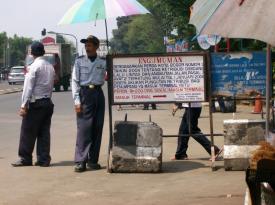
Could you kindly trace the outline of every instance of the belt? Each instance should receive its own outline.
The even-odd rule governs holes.
[[[50,96],[49,95],[46,95],[42,96],[32,96],[30,102],[33,103],[37,101],[37,100],[44,99],[50,99]]]
[[[29,102],[31,103],[35,103],[44,101],[48,101],[52,99],[50,98],[39,98],[41,99],[37,99],[33,102]]]
[[[101,85],[94,85],[90,84],[92,85],[81,86],[81,88],[88,89],[97,89],[101,88]]]

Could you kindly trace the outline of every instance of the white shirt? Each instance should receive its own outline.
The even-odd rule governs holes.
[[[191,107],[194,108],[198,108],[202,107],[202,106],[201,102],[191,102]],[[188,108],[189,106],[189,104],[187,103],[182,103],[182,105],[184,108]]]
[[[44,57],[39,57],[34,60],[34,62],[29,67],[29,71],[26,75],[25,78],[23,91],[22,96],[22,102],[21,107],[25,107],[27,103],[32,102],[33,102],[38,99],[45,98],[51,98],[54,84],[54,79],[55,73],[54,68],[49,62],[44,59]]]

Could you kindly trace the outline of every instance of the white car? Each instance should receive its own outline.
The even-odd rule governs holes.
[[[8,82],[10,85],[13,84],[19,83],[23,83],[25,79],[26,70],[24,66],[15,66],[13,67],[12,67],[8,75]]]

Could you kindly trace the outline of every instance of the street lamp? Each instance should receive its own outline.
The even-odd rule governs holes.
[[[76,49],[76,55],[78,58],[78,41],[76,36],[72,34],[63,33],[53,32],[55,31],[50,31],[46,33],[50,34],[63,35],[67,35],[73,37],[75,39]]]

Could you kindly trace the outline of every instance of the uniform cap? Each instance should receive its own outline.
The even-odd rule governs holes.
[[[90,42],[88,43],[93,43],[94,45],[99,46],[100,41],[99,40],[98,38],[92,35],[90,35],[85,39],[81,39],[80,42],[86,44],[84,43]]]

